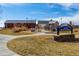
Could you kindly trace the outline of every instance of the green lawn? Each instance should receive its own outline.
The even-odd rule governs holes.
[[[4,30],[0,30],[0,34],[12,35],[24,35],[33,34],[33,32],[27,31],[23,31],[15,33],[12,29],[2,29]]]
[[[26,56],[30,55],[31,56],[35,55],[36,56],[46,56],[44,55],[51,56],[77,56],[78,55],[79,57],[79,39],[76,40],[78,41],[72,42],[57,42],[53,40],[53,36],[43,35],[41,36],[27,37],[25,37],[14,39],[8,42],[7,45],[8,48],[13,51],[20,55]]]

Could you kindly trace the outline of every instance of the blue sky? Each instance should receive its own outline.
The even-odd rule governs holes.
[[[1,4],[0,11],[0,26],[3,26],[4,25],[4,21],[7,20],[25,20],[27,17],[30,21],[31,19],[44,20],[50,20],[51,19],[60,21],[61,17],[63,20],[63,22],[70,20],[73,21],[74,20],[77,25],[78,23],[79,19],[78,21],[79,17],[79,4],[77,3],[17,3],[13,4],[9,3],[10,4],[4,3],[5,4],[1,3],[0,6]]]

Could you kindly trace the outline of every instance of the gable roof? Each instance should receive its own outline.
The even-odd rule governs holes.
[[[49,24],[49,21],[38,21],[38,24]]]
[[[6,23],[36,23],[36,20],[6,20],[5,24]]]

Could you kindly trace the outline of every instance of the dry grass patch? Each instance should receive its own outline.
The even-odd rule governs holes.
[[[43,35],[41,36],[27,37],[18,38],[10,41],[7,43],[8,48],[13,51],[20,55],[27,56],[27,55],[31,55],[34,56],[32,55],[39,56],[46,56],[44,55],[53,56],[60,56],[58,55],[62,56],[66,55],[64,56],[73,56],[78,55],[79,57],[79,51],[78,53],[79,49],[79,42],[56,42],[53,40],[53,36]]]
[[[0,31],[0,34],[12,35],[24,35],[35,34],[33,32],[27,31],[23,31],[15,33],[13,30],[9,29],[4,29]]]

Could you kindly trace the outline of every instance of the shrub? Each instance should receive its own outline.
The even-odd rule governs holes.
[[[13,32],[14,31],[16,33],[21,31],[20,28],[14,28]]]

